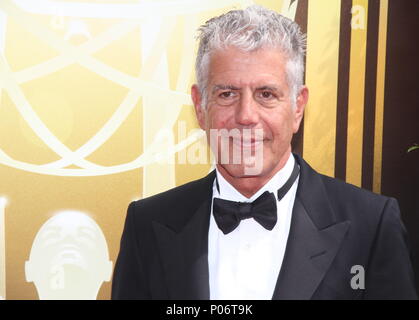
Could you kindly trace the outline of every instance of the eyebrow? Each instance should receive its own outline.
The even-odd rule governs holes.
[[[284,92],[279,88],[274,85],[264,85],[259,87],[258,87],[255,89],[259,91],[268,90],[274,92],[276,92],[278,95],[283,96],[284,94]],[[217,84],[216,86],[215,84],[212,90],[212,93],[214,93],[220,90],[240,90],[240,88],[232,85],[225,85]]]
[[[279,88],[273,85],[263,85],[265,86],[257,87],[256,90],[267,90],[279,92],[282,92]]]
[[[212,94],[213,93],[219,90],[237,90],[241,89],[232,85],[215,85],[212,90]]]

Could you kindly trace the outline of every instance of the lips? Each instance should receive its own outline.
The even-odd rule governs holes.
[[[246,139],[239,137],[232,137],[231,140],[234,146],[240,147],[243,148],[254,148],[262,146],[264,141],[263,139],[256,139],[252,138],[250,139]]]

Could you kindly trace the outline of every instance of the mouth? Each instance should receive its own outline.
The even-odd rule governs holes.
[[[82,255],[81,250],[76,246],[69,245],[65,245],[60,248],[59,252],[53,259],[53,265],[66,265],[64,264],[74,265],[78,266],[82,268],[87,268],[86,263]]]
[[[240,137],[232,137],[231,140],[233,145],[240,148],[255,148],[260,147],[263,145],[264,141],[264,139],[257,139],[253,138],[247,139]]]

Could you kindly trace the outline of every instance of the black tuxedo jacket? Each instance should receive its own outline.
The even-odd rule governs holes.
[[[401,221],[398,205],[395,199],[384,197],[317,173],[301,157],[295,156],[300,168],[300,178],[293,210],[290,232],[282,265],[272,299],[417,299],[405,230]],[[112,299],[209,299],[208,240],[208,234],[213,182],[216,174],[213,170],[208,176],[154,196],[130,204],[121,241],[120,252],[115,266],[112,288]],[[351,270],[353,266],[363,266],[365,273],[365,289],[353,289],[350,282],[360,284],[358,280],[363,271]]]

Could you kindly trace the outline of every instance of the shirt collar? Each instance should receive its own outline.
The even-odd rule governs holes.
[[[276,191],[283,186],[290,176],[292,172],[294,165],[295,160],[291,153],[284,167],[277,172],[266,184],[255,193],[252,197],[248,198],[243,195],[224,178],[216,167],[216,179],[217,179],[214,183],[218,180],[219,191],[215,187],[214,194],[215,196],[226,200],[244,202],[251,202],[260,196],[263,192],[268,191],[274,193],[277,198]]]

